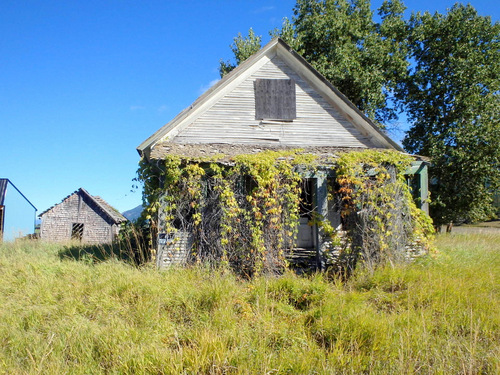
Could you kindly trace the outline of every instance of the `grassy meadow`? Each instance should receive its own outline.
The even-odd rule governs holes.
[[[321,275],[300,278],[290,273],[280,277],[262,277],[249,281],[240,280],[228,272],[210,270],[200,266],[187,269],[174,268],[161,273],[150,266],[137,268],[115,259],[97,262],[85,255],[77,260],[65,257],[68,252],[63,246],[31,242],[0,245],[0,373],[13,374],[274,374],[290,373],[297,374],[369,373],[382,374],[500,374],[500,234],[451,235],[437,236],[435,255],[406,265],[380,268],[371,274],[359,271],[347,282],[328,280]]]

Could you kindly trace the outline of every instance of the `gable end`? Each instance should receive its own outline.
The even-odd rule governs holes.
[[[185,110],[141,144],[137,149],[141,155],[149,159],[155,147],[163,143],[194,144],[218,143],[272,145],[281,146],[322,146],[384,148],[404,151],[361,112],[345,97],[299,55],[278,38],[268,43],[265,47],[245,61],[194,102],[189,108]]]

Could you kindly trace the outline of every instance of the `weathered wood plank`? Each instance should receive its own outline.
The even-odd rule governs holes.
[[[294,80],[288,79],[263,79],[259,78],[254,81],[255,116],[255,120],[272,119],[290,121],[296,118],[296,101],[295,84]]]
[[[42,215],[42,220],[40,230],[41,239],[46,241],[59,242],[69,241],[72,236],[72,232],[73,224],[77,223],[81,224],[82,235],[81,240],[87,243],[107,243],[112,241],[118,233],[119,228],[99,214],[99,208],[92,202],[87,200],[77,193],[74,193],[47,212]]]
[[[277,143],[283,146],[322,146],[345,147],[376,147],[369,138],[361,133],[344,117],[306,82],[279,58],[275,57],[264,65],[252,75],[229,92],[208,110],[202,114],[170,141],[176,143],[223,143],[264,144]],[[257,79],[267,80],[272,79],[295,82],[296,106],[296,117],[291,121],[282,121],[275,124],[269,124],[255,117],[255,93],[254,82]],[[283,112],[287,109],[278,109]]]

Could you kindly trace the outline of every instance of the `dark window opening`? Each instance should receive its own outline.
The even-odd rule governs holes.
[[[72,226],[72,230],[71,239],[81,241],[83,237],[84,224],[82,223],[73,223]]]
[[[420,182],[420,175],[416,174],[412,174],[410,175],[406,175],[406,180],[415,203],[418,208],[422,208],[422,205],[420,193],[421,189]]]
[[[245,195],[251,195],[254,190],[258,188],[258,184],[256,180],[251,176],[246,175],[244,179],[244,189]]]
[[[257,120],[274,120],[291,121],[296,118],[296,99],[295,84],[294,80],[288,79],[256,79],[254,83],[255,99],[255,112]]]
[[[314,210],[314,197],[313,192],[314,186],[313,179],[304,179],[302,181],[300,199],[299,207],[299,211],[300,217],[309,219],[310,221],[312,218],[312,214]]]

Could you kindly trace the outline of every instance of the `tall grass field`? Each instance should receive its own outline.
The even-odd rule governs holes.
[[[436,237],[437,253],[410,264],[384,267],[372,273],[358,272],[346,282],[328,279],[320,274],[302,278],[291,273],[278,277],[261,277],[248,281],[240,280],[228,272],[211,270],[200,266],[157,271],[152,265],[138,268],[118,260],[95,261],[92,257],[68,258],[64,246],[30,242],[0,245],[0,373],[5,374],[341,374],[500,374],[500,234],[453,235]]]

